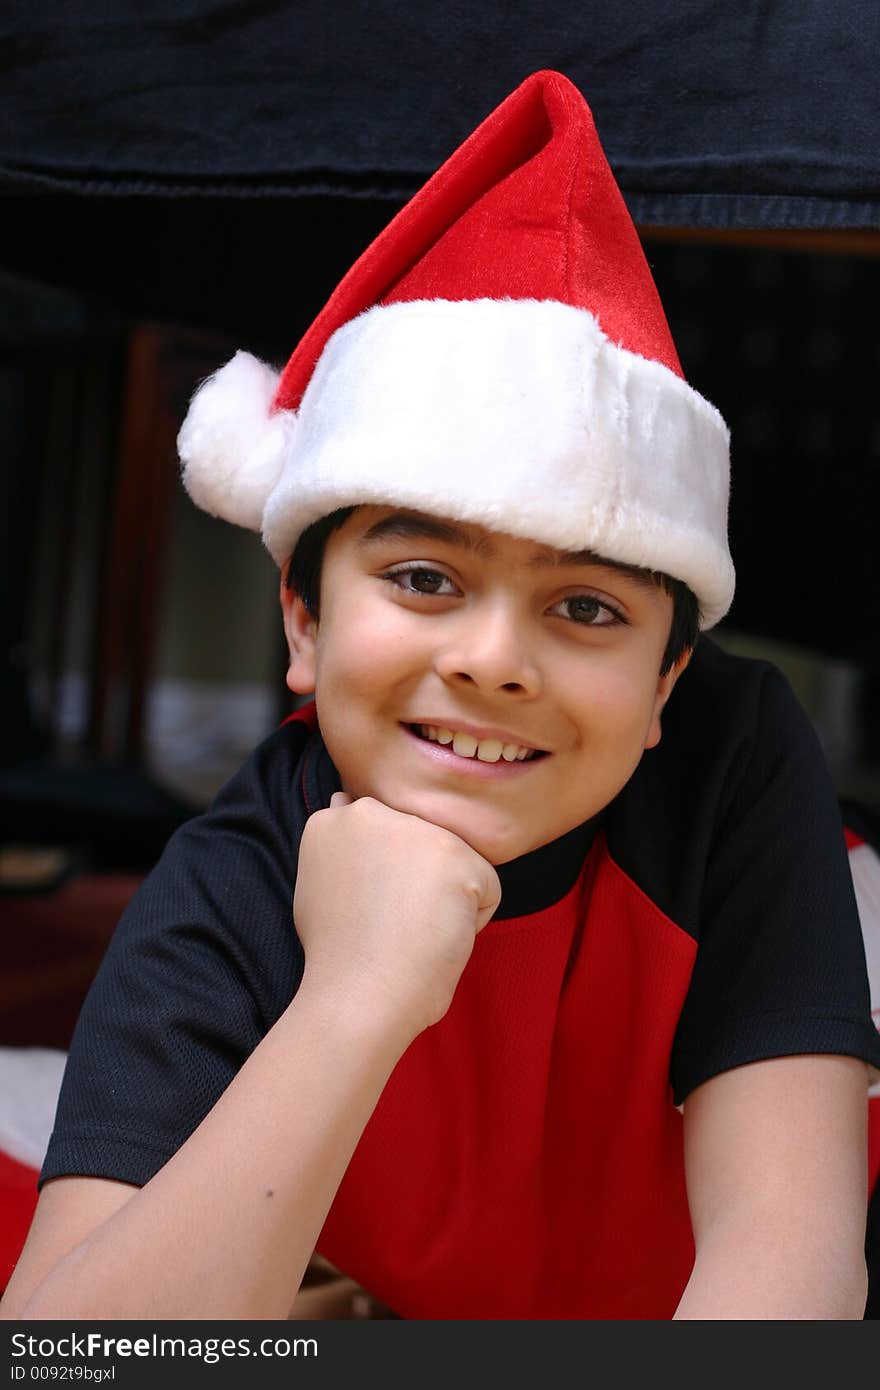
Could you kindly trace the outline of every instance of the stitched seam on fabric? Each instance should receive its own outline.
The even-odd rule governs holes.
[[[85,1129],[65,1129],[53,1133],[52,1140],[54,1148],[57,1133],[57,1143],[67,1145],[84,1140],[98,1139],[148,1153],[170,1157],[176,1151],[127,1135],[121,1138],[117,1131],[99,1128]]]
[[[575,166],[569,188],[566,211],[566,225],[564,231],[564,252],[563,275],[567,298],[571,301],[571,285],[569,276],[571,225],[571,215],[574,193],[584,156],[584,148],[579,144]]]
[[[861,1027],[867,1021],[860,1015],[853,1015],[830,1012],[821,1006],[808,1006],[797,1010],[783,1009],[771,1009],[733,1015],[726,1021],[725,1025],[749,1020],[762,1019],[778,1019],[807,1017],[825,1019],[829,1021],[854,1023]]]
[[[724,1025],[714,1028],[705,1041],[712,1043],[725,1037],[731,1029],[741,1022],[763,1020],[771,1024],[776,1024],[788,1019],[803,1020],[810,1022],[823,1021],[829,1024],[845,1024],[848,1028],[852,1028],[867,1038],[872,1032],[871,1022],[858,1016],[829,1013],[817,1007],[801,1010],[778,1010],[761,1013],[738,1015],[724,1021]],[[703,1045],[697,1049],[673,1049],[678,1062],[684,1059],[702,1058],[705,1050]]]
[[[680,933],[692,947],[697,947],[697,939],[665,913],[625,870],[614,859],[606,840],[605,845],[605,853],[608,861],[616,873],[651,909],[653,914]]]
[[[309,814],[313,814],[314,810],[309,799],[306,782],[306,774],[309,764],[309,757],[312,749],[307,748],[303,760],[303,764],[301,774],[301,790],[306,809]]]

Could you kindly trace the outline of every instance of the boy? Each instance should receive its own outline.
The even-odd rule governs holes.
[[[280,380],[241,354],[200,391],[180,436],[188,490],[207,509],[261,530],[280,567],[291,689],[317,698],[262,745],[210,810],[178,833],[117,933],[77,1028],[32,1233],[4,1303],[8,1317],[284,1317],[313,1247],[405,1317],[861,1317],[864,1305],[866,1063],[880,1064],[836,802],[806,721],[772,668],[727,657],[695,634],[727,611],[734,581],[726,540],[727,434],[720,416],[684,382],[650,275],[580,95],[557,73],[530,77],[450,159],[357,263],[293,354]]]

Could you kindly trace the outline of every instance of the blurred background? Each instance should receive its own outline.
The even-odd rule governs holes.
[[[732,548],[739,575],[736,601],[717,638],[732,649],[769,657],[785,670],[816,726],[840,794],[870,826],[880,807],[880,681],[878,572],[880,172],[875,66],[880,10],[871,2],[698,3],[562,4],[405,5],[394,0],[229,4],[209,0],[61,5],[40,1],[5,8],[0,43],[7,120],[0,135],[0,467],[3,483],[0,768],[0,909],[5,919],[0,1043],[63,1046],[118,913],[176,825],[200,808],[288,709],[275,568],[257,538],[197,512],[180,488],[173,440],[195,385],[242,346],[279,366],[353,260],[462,138],[530,71],[561,69],[583,90],[645,246],[689,382],[719,407],[733,430]]]

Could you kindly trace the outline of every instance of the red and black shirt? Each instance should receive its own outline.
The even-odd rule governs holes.
[[[721,1071],[758,1059],[797,1053],[849,1053],[880,1067],[880,1040],[871,1022],[864,954],[837,802],[813,731],[783,678],[769,664],[734,658],[703,638],[664,715],[663,737],[600,817],[501,869],[502,904],[478,939],[445,1019],[418,1037],[398,1064],[358,1145],[323,1229],[318,1249],[402,1316],[417,1318],[664,1318],[672,1315],[691,1271],[693,1248],[684,1177],[680,1104],[695,1087]],[[304,962],[290,916],[299,840],[307,817],[340,786],[310,707],[268,737],[205,813],[180,829],[121,921],[77,1025],[41,1182],[63,1174],[88,1174],[144,1184],[185,1141],[295,994]]]

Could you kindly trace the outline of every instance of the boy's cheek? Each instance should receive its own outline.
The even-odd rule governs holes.
[[[348,681],[353,691],[372,693],[392,681],[403,666],[414,667],[418,659],[416,643],[405,622],[392,611],[377,615],[373,607],[364,604],[351,606],[344,615],[331,614],[319,624],[316,654],[318,680]]]

